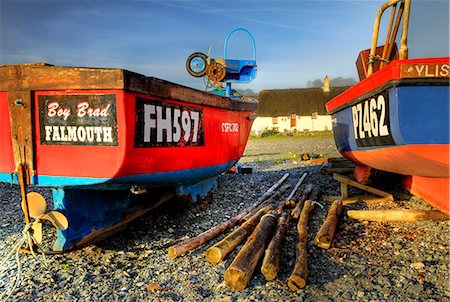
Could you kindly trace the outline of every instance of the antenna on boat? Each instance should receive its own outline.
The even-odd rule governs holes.
[[[248,83],[252,81],[256,78],[257,69],[256,60],[256,44],[252,35],[247,29],[241,28],[236,28],[227,35],[224,44],[224,58],[211,58],[210,53],[212,49],[211,45],[207,55],[200,52],[196,52],[190,55],[186,61],[186,68],[189,74],[195,77],[202,77],[206,75],[209,83],[215,88],[212,93],[229,97],[236,97],[236,93],[231,87],[231,83]],[[228,41],[231,35],[238,31],[242,31],[248,34],[252,42],[253,50],[253,55],[252,59],[245,60],[229,59],[227,57],[227,51]],[[222,83],[225,83],[225,88],[222,87]]]

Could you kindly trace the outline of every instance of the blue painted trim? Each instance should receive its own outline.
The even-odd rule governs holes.
[[[213,166],[191,169],[167,172],[163,172],[147,174],[141,174],[126,176],[118,178],[101,178],[54,176],[38,175],[34,185],[41,186],[61,188],[68,187],[88,187],[91,189],[125,189],[132,185],[145,185],[151,187],[176,186],[192,184],[217,175],[227,170],[235,164],[239,160],[234,160],[226,163]],[[19,184],[16,176],[12,181],[10,173],[0,173],[0,181],[2,182]]]

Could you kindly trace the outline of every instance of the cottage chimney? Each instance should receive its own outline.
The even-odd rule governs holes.
[[[329,79],[327,75],[324,78],[324,86],[322,88],[324,93],[329,93],[330,91]]]

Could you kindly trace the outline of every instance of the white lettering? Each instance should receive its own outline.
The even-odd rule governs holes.
[[[185,142],[189,142],[190,135],[191,129],[191,120],[188,111],[183,111],[181,121],[182,127],[185,133],[184,134],[184,140]]]
[[[52,127],[53,126],[45,126],[45,134],[46,132],[45,140],[47,141],[51,141]]]
[[[77,132],[77,136],[79,141],[84,142],[86,139],[86,131],[84,127],[78,127]]]
[[[163,118],[163,107],[159,106],[156,106],[157,124],[157,142],[163,142],[163,133],[164,129],[166,132],[166,141],[168,142],[172,142],[172,125],[171,112],[171,108],[165,108],[165,118]]]
[[[150,142],[151,140],[151,130],[152,128],[156,128],[156,120],[151,116],[156,113],[155,106],[153,105],[145,104],[144,107],[144,139],[143,137],[144,142]]]
[[[91,142],[95,141],[100,143],[105,142],[109,143],[113,142],[112,131],[112,127],[78,126],[45,126],[45,140],[55,142],[75,142],[79,141],[84,142],[84,141]]]
[[[109,143],[113,142],[112,133],[112,128],[110,127],[102,127],[104,136],[103,139],[104,142],[109,142]]]
[[[78,142],[76,141],[78,141],[77,134],[77,127],[75,126],[69,126],[67,127],[68,135],[68,141]]]
[[[59,117],[63,117],[63,120],[67,120],[71,113],[71,109],[69,108],[60,108],[59,103],[57,102],[49,102],[47,106],[47,116],[49,117],[53,117],[57,116]]]
[[[373,98],[352,106],[351,111],[354,135],[356,140],[374,137],[387,136],[391,134],[386,120],[387,109],[388,111],[386,101],[383,95],[379,95],[377,98]]]
[[[181,129],[180,122],[179,120],[181,116],[181,112],[180,109],[174,109],[174,114],[173,123],[174,121],[173,130],[173,141],[175,142],[179,142],[181,138]]]
[[[352,111],[353,123],[353,127],[355,139],[358,139],[358,115],[357,106],[352,106]]]

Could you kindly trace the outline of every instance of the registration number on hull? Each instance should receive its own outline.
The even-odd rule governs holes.
[[[197,146],[204,146],[204,128],[203,113],[202,109],[179,105],[161,101],[136,98],[136,120],[135,147],[174,147]]]
[[[358,147],[393,145],[394,143],[391,132],[389,113],[388,93],[384,93],[365,100],[351,107],[352,120],[353,124],[353,130],[356,143]]]

